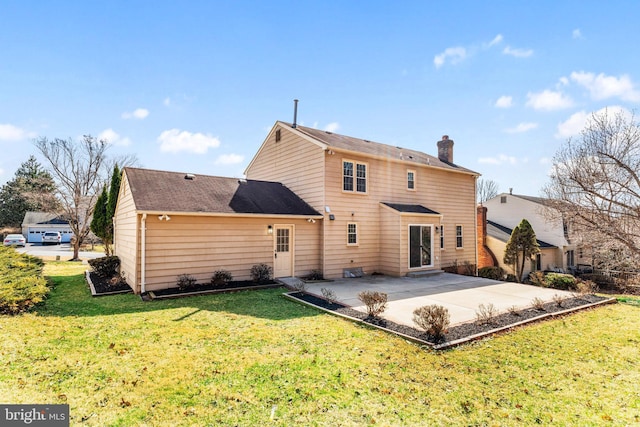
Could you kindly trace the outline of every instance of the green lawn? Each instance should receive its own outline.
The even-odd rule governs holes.
[[[147,302],[133,295],[92,298],[81,273],[85,266],[72,263],[48,263],[44,272],[57,284],[46,303],[37,312],[14,317],[0,316],[0,403],[69,403],[73,425],[117,426],[242,425],[528,425],[627,425],[640,423],[640,306],[621,303],[522,328],[517,331],[439,353],[417,346],[397,337],[325,314],[283,299],[280,289]]]

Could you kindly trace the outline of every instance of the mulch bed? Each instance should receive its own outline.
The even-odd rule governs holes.
[[[544,303],[544,311],[531,308],[525,309],[515,312],[508,312],[495,316],[489,324],[482,324],[476,321],[459,324],[449,328],[442,339],[437,340],[423,331],[415,328],[377,317],[370,317],[365,313],[335,302],[330,302],[323,298],[303,292],[290,292],[288,296],[319,308],[378,327],[405,337],[419,343],[426,344],[436,349],[444,349],[508,329],[529,322],[539,320],[556,315],[560,315],[583,308],[587,308],[600,303],[614,302],[616,300],[594,295],[588,295],[570,298],[563,301],[561,307],[554,302]]]
[[[187,289],[171,288],[156,290],[149,292],[151,299],[173,298],[223,292],[230,292],[244,290],[253,290],[282,287],[282,284],[272,281],[259,283],[254,281],[231,281],[223,285],[202,284],[191,287]]]
[[[87,271],[87,280],[92,291],[92,296],[98,296],[115,294],[132,292],[131,287],[123,280],[117,277],[107,277],[101,276],[92,271]]]

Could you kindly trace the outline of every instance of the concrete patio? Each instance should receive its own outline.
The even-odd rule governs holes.
[[[378,276],[367,276],[360,278],[350,278],[306,284],[306,291],[322,297],[322,288],[330,289],[334,292],[338,301],[362,312],[367,310],[358,298],[358,294],[363,291],[378,291],[387,293],[389,302],[387,308],[381,317],[391,321],[409,326],[414,326],[412,319],[414,309],[421,306],[433,304],[441,305],[449,309],[451,325],[476,320],[476,312],[480,304],[493,304],[501,314],[514,306],[521,308],[531,307],[533,298],[539,298],[546,302],[553,300],[554,294],[571,297],[570,292],[515,283],[494,281],[495,280],[444,273],[417,278]]]

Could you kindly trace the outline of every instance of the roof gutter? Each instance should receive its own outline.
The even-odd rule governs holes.
[[[144,211],[140,210],[137,214],[142,214],[145,219],[146,215],[157,216],[164,215],[175,216],[195,216],[218,217],[252,218],[264,218],[287,219],[306,219],[310,218],[317,219],[322,219],[325,217],[320,214],[300,215],[284,214],[263,214],[241,213],[231,213],[209,212],[170,211],[150,211],[152,210]]]

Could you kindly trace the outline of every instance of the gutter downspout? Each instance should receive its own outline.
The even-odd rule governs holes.
[[[144,294],[146,291],[146,221],[147,215],[145,212],[142,216],[141,227],[141,294]]]

